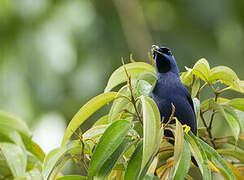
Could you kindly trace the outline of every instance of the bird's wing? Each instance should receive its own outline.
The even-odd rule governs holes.
[[[193,112],[195,112],[194,109],[194,105],[191,97],[189,93],[185,87],[184,88],[184,92],[187,98],[187,99],[193,110]]]

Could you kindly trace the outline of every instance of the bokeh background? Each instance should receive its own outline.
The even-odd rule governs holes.
[[[211,66],[224,65],[231,67],[238,75],[240,79],[244,79],[244,0],[207,0],[203,1],[187,0],[85,0],[0,0],[0,108],[15,113],[27,122],[33,132],[33,137],[46,152],[60,145],[66,125],[77,111],[86,101],[102,92],[112,71],[121,65],[121,57],[125,58],[128,63],[131,52],[137,61],[147,61],[150,48],[152,44],[163,45],[171,48],[175,56],[181,71],[185,71],[184,66],[192,67],[199,58],[204,57],[208,60]],[[231,97],[240,96],[235,93],[229,93],[225,94]],[[102,112],[98,112],[93,118],[98,118]],[[223,127],[215,127],[216,131]],[[88,123],[84,128],[89,127]],[[71,168],[67,168],[69,173]]]

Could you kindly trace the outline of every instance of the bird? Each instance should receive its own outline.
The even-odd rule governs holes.
[[[157,81],[151,95],[152,98],[155,102],[159,110],[161,118],[165,124],[167,123],[172,113],[172,108],[173,110],[172,104],[174,105],[175,109],[173,116],[177,118],[181,123],[182,125],[186,125],[190,127],[191,131],[196,135],[197,127],[196,119],[193,102],[191,97],[187,90],[181,81],[180,77],[180,73],[175,59],[170,49],[166,47],[159,47],[154,45],[152,46],[153,58],[155,61],[155,66],[157,78]],[[172,131],[166,130],[164,134],[169,137],[173,137]],[[175,120],[173,121],[169,123],[175,123]]]

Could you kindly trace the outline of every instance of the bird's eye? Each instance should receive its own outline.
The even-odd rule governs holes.
[[[171,49],[165,48],[160,48],[160,51],[165,54],[171,56],[172,54],[170,50]]]

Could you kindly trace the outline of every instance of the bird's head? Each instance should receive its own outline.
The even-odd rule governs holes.
[[[152,48],[153,54],[153,58],[155,61],[155,66],[157,73],[164,74],[169,72],[176,73],[178,75],[179,75],[179,71],[174,57],[172,53],[169,48],[165,47],[159,47],[155,45],[153,45]]]

